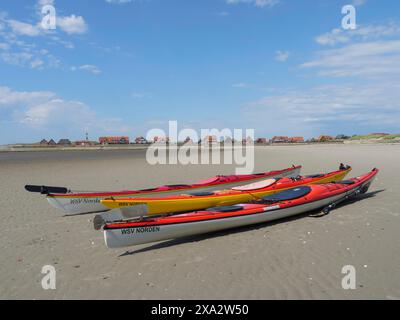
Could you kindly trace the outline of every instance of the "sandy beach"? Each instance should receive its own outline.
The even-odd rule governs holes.
[[[92,223],[93,215],[63,217],[49,205],[44,197],[24,191],[24,184],[39,184],[67,186],[76,190],[114,190],[143,188],[172,183],[188,183],[218,174],[231,174],[235,171],[231,165],[165,166],[151,166],[146,163],[144,150],[103,151],[0,153],[0,213],[2,221],[2,231],[0,235],[1,250],[0,299],[327,299],[400,299],[400,174],[398,169],[400,161],[400,145],[355,145],[283,146],[257,148],[255,170],[260,172],[287,167],[293,164],[302,164],[304,175],[335,170],[341,161],[354,167],[351,176],[356,176],[377,167],[382,170],[370,191],[370,197],[339,208],[323,218],[315,218],[305,215],[272,223],[206,235],[133,247],[127,250],[110,250],[105,247],[102,232],[94,231]],[[343,275],[341,271],[344,265],[353,265],[357,272],[357,290],[342,290],[341,283]],[[41,286],[43,265],[53,265],[57,272],[57,290],[43,290]]]

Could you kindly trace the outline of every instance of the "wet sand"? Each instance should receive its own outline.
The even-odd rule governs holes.
[[[303,164],[303,173],[309,174],[335,170],[340,161],[354,166],[352,177],[364,173],[377,166],[382,170],[370,191],[370,197],[339,208],[323,218],[313,218],[306,215],[273,223],[207,235],[138,246],[125,250],[109,250],[104,245],[102,233],[93,229],[90,215],[64,218],[39,195],[26,193],[23,188],[26,183],[67,186],[79,190],[112,190],[150,187],[163,184],[188,183],[217,174],[233,174],[233,166],[151,166],[146,163],[143,151],[44,152],[0,153],[0,214],[2,221],[0,240],[1,252],[0,299],[317,299],[400,299],[400,171],[400,145],[313,145],[315,146],[265,147],[256,149],[256,172],[286,167],[295,164]],[[357,272],[357,290],[343,290],[341,286],[342,277],[341,270],[344,265],[353,265]],[[43,265],[53,265],[57,272],[57,289],[45,291],[41,286]]]

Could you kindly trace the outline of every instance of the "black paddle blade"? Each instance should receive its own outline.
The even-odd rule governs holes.
[[[48,194],[52,193],[65,194],[69,192],[69,191],[67,188],[61,187],[41,186],[33,185],[26,185],[25,188],[26,191],[35,193]]]

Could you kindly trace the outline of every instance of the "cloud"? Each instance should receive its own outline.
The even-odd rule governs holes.
[[[37,4],[40,8],[41,7],[48,5],[53,5],[54,7],[54,0],[38,0]]]
[[[15,34],[20,35],[34,37],[38,36],[42,33],[41,32],[38,26],[30,25],[32,24],[22,22],[15,20],[9,20],[7,21],[12,30]]]
[[[397,24],[392,22],[386,25],[378,25],[360,26],[353,30],[345,30],[338,28],[333,29],[329,32],[316,37],[315,41],[321,45],[327,45],[334,46],[338,44],[346,44],[352,41],[366,41],[380,39],[388,37],[399,36],[400,34],[400,28]]]
[[[30,63],[32,69],[38,68],[42,66],[44,64],[43,60],[37,59],[36,59],[32,61],[31,64]]]
[[[93,74],[94,75],[100,75],[102,72],[99,67],[98,67],[94,65],[81,65],[83,66],[76,67],[72,67],[71,69],[72,71],[81,70],[86,71]]]
[[[23,139],[28,139],[32,141],[39,140],[43,137],[42,135],[65,137],[75,137],[86,128],[94,133],[105,134],[109,133],[118,134],[132,132],[133,128],[117,118],[100,118],[93,109],[84,103],[78,101],[62,99],[52,92],[43,91],[31,92],[23,92],[0,86],[0,142],[5,143],[9,143],[6,139],[10,140],[14,134],[19,134],[23,132]],[[15,130],[19,128],[23,130]]]
[[[26,92],[22,91],[23,92],[14,91],[7,87],[0,86],[0,108],[4,108],[3,109],[12,107],[19,108],[17,107],[29,106],[39,104],[49,100],[55,97],[55,94],[51,92],[41,91]]]
[[[395,40],[391,41],[381,41],[353,44],[337,49],[329,49],[318,52],[315,59],[301,65],[301,68],[316,69],[320,75],[334,77],[357,77],[361,76],[368,77],[389,77],[387,76],[398,77],[400,74],[400,40]]]
[[[365,4],[366,2],[366,0],[353,0],[352,4],[355,6],[361,6]]]
[[[69,34],[82,34],[87,32],[88,28],[87,24],[84,19],[84,18],[80,16],[71,15],[69,16],[61,17],[57,17],[57,26],[61,28],[60,29]]]
[[[349,134],[374,132],[400,132],[400,40],[396,37],[400,34],[399,27],[394,22],[387,25],[378,25],[363,26],[354,31],[332,31],[316,39],[320,45],[334,45],[341,44],[341,46],[317,51],[312,59],[299,66],[302,71],[308,70],[320,77],[330,78],[331,84],[313,87],[275,91],[271,92],[268,96],[248,104],[244,111],[244,119],[259,131],[273,135],[280,134],[301,134],[311,137],[322,133],[333,134],[345,133]],[[282,128],[282,118],[286,123]],[[341,78],[339,83],[337,78]]]
[[[226,0],[226,3],[231,5],[235,4],[239,4],[243,3],[248,4],[253,4],[254,6],[261,7],[272,7],[280,3],[280,0]]]
[[[54,0],[38,0],[35,7],[38,20],[36,24],[21,21],[9,18],[7,13],[0,11],[0,60],[8,64],[16,66],[34,69],[45,68],[45,67],[56,68],[60,67],[61,61],[52,55],[45,47],[46,44],[54,44],[61,45],[70,50],[75,48],[74,44],[66,38],[65,33],[69,35],[76,34],[82,34],[88,31],[88,26],[83,17],[74,15],[66,16],[62,16],[58,15],[56,21],[58,26],[56,30],[44,30],[41,26],[41,8],[45,5],[54,5]],[[92,73],[97,74],[101,71],[97,69],[89,69]],[[34,40],[28,40],[37,37],[41,38],[47,42]]]
[[[277,94],[266,97],[247,106],[245,112],[248,118],[254,122],[254,126],[262,129],[268,127],[271,134],[305,134],[312,135],[330,131],[338,134],[341,127],[353,131],[347,133],[356,133],[357,129],[365,132],[394,130],[392,132],[400,132],[400,82],[383,82],[379,84],[371,83],[363,85],[350,83],[320,86],[304,90],[291,90],[281,94]],[[285,127],[282,127],[282,119],[285,119]]]
[[[277,51],[275,56],[275,60],[282,62],[283,62],[287,61],[290,55],[290,52],[286,51]]]

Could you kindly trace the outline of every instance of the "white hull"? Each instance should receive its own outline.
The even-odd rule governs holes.
[[[100,203],[100,201],[110,197],[109,196],[99,197],[74,197],[47,197],[48,202],[54,207],[62,211],[64,215],[75,215],[87,213],[91,213],[109,211],[109,209]],[[183,193],[186,191],[179,190],[156,194],[145,194],[123,195],[117,197],[119,198],[128,198],[165,197],[173,195],[178,195]],[[187,192],[197,192],[221,190],[221,188],[227,189],[244,185],[249,183],[249,181],[244,181],[240,182],[201,188],[198,188]],[[299,168],[289,172],[273,176],[274,178],[287,177],[294,177],[299,176],[301,169]],[[264,176],[263,178],[251,180],[252,183],[267,179]]]
[[[154,242],[188,236],[196,235],[223,230],[267,222],[292,216],[324,207],[342,198],[345,194],[340,194],[335,196],[317,201],[284,209],[279,209],[275,211],[270,211],[280,206],[266,207],[266,211],[258,214],[246,215],[236,217],[196,222],[190,222],[179,224],[175,224],[146,228],[141,227],[133,228],[104,230],[105,243],[108,248],[119,248]]]

